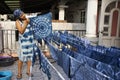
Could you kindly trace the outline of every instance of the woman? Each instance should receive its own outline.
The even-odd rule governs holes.
[[[23,62],[27,62],[27,69],[26,74],[29,76],[31,76],[31,71],[30,70],[32,62],[33,52],[33,45],[35,45],[34,39],[33,36],[33,32],[32,28],[29,24],[30,20],[27,18],[26,17],[25,13],[19,9],[16,9],[14,12],[14,16],[16,20],[15,23],[16,27],[19,32],[19,42],[18,57],[19,57],[18,64],[18,73],[17,78],[20,79],[22,78],[22,70]]]

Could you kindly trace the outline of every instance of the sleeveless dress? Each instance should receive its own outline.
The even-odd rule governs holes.
[[[18,54],[19,60],[24,61],[22,62],[30,61],[28,60],[32,61],[33,55],[33,47],[35,44],[35,40],[34,39],[32,26],[30,26],[29,23],[24,33],[22,34],[19,33],[19,45]]]

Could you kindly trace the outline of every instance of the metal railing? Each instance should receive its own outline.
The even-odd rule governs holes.
[[[1,29],[0,32],[0,39],[1,37],[0,44],[0,51],[3,50],[5,52],[9,52],[7,51],[13,52],[17,52],[18,44],[18,40],[17,42],[18,37],[16,32],[18,31],[15,29]],[[75,35],[79,37],[84,37],[85,36],[85,32],[87,31],[84,30],[66,30],[67,31],[69,31],[67,32]],[[42,45],[41,46],[42,50],[48,49],[47,48],[47,47],[44,42],[45,41],[42,41]],[[60,30],[61,31],[65,31],[65,30]],[[54,31],[56,31],[55,29]]]
[[[0,33],[1,38],[1,42],[0,43],[1,43],[0,47],[1,45],[0,50],[6,52],[6,50],[8,54],[8,51],[12,52],[16,52],[17,46],[16,35],[16,31],[18,30],[14,29],[1,29],[0,31],[1,35]]]

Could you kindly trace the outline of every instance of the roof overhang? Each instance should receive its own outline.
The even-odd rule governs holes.
[[[50,10],[53,5],[57,4],[59,0],[0,0],[0,14],[9,14],[13,13],[14,10],[18,8],[19,8],[25,12],[25,13],[29,13],[40,12],[44,10]]]

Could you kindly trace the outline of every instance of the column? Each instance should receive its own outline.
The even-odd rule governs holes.
[[[98,43],[98,38],[96,36],[96,30],[97,16],[97,12],[98,0],[88,0],[87,9],[87,15],[86,28],[86,38],[91,41],[92,46],[93,45],[97,45]]]
[[[96,28],[97,16],[97,12],[98,0],[88,0],[87,9],[87,15],[86,28],[86,37],[96,37]]]
[[[59,8],[59,20],[64,20],[65,16],[65,8],[67,8],[69,6],[61,5],[57,8]]]

